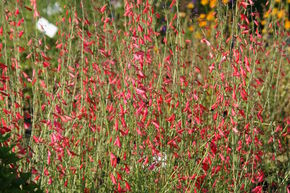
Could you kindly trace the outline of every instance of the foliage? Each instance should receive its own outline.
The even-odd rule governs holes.
[[[9,134],[3,135],[1,133],[0,138],[0,184],[1,184],[0,188],[0,192],[3,193],[13,193],[42,192],[40,189],[39,185],[35,184],[36,183],[31,182],[31,172],[19,172],[17,169],[17,162],[21,159],[17,157],[15,153],[11,152],[13,146],[8,146],[7,143],[10,136]]]

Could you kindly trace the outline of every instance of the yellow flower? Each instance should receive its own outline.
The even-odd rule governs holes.
[[[261,23],[263,26],[266,25],[266,20],[262,20]]]
[[[212,30],[214,29],[213,26],[213,25],[208,24],[208,28],[206,28],[206,29],[203,33],[204,36],[205,34],[205,37],[210,38],[212,35]]]
[[[214,16],[215,12],[214,11],[210,11],[208,14],[206,19],[209,21],[215,20],[214,19],[215,17]]]
[[[201,39],[202,36],[201,36],[200,32],[196,32],[194,36],[196,39]]]
[[[200,14],[199,19],[198,17],[199,26],[202,27],[206,26],[207,24],[207,22],[205,20],[206,15],[204,14]]]
[[[229,1],[230,0],[222,0],[223,4],[227,4]]]
[[[280,0],[275,0],[276,3],[280,3],[282,1]]]
[[[262,31],[263,34],[266,34],[267,32],[266,28],[265,27]]]
[[[290,21],[288,20],[286,20],[285,23],[285,29],[288,31],[290,28]]]
[[[280,10],[277,15],[278,18],[280,19],[284,17],[285,15],[285,14],[284,10]]]
[[[189,4],[188,2],[187,8],[189,9],[193,9],[194,7],[194,5],[191,1]]]
[[[158,52],[158,47],[156,46],[154,46],[154,52],[158,53],[159,51]]]
[[[216,7],[217,3],[217,0],[210,0],[210,7],[212,8]]]
[[[269,16],[269,12],[265,12],[263,17],[266,18],[270,17]]]
[[[204,6],[208,4],[208,0],[201,0],[201,4]]]
[[[195,31],[194,30],[194,29],[193,25],[192,25],[188,27],[188,30],[191,32]]]
[[[185,17],[186,15],[186,13],[184,12],[179,12],[179,17]]]
[[[207,25],[207,22],[205,21],[200,21],[199,24],[200,27],[203,27]]]
[[[272,13],[273,17],[274,16],[277,14],[278,10],[277,8],[273,8]]]
[[[203,19],[207,16],[206,15],[202,13],[201,15],[200,13],[199,19]]]

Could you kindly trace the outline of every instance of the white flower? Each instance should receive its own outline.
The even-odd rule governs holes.
[[[42,32],[49,37],[52,38],[54,37],[58,29],[56,26],[48,22],[48,20],[42,17],[42,18],[39,19],[36,24],[36,28],[40,31]]]
[[[58,2],[56,2],[52,5],[49,5],[44,11],[46,12],[48,16],[54,15],[58,13],[62,12],[62,8],[60,6]]]
[[[121,2],[118,0],[111,0],[111,4],[114,8],[115,9],[119,8],[120,6],[121,8]]]

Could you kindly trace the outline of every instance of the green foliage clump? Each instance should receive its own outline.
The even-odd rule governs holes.
[[[5,145],[5,142],[9,139],[10,135],[6,134],[5,136],[1,134],[0,137],[0,189],[0,193],[13,193],[42,192],[40,189],[39,185],[31,181],[31,172],[21,172],[17,171],[17,162],[21,159],[17,157],[15,153],[11,152],[11,149],[14,147]]]

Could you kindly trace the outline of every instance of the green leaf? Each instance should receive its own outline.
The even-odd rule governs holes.
[[[2,143],[8,140],[10,136],[10,135],[8,132],[4,137],[1,133],[0,138],[0,143]]]
[[[0,137],[0,189],[0,193],[19,193],[24,192],[22,193],[33,192],[43,192],[40,188],[40,186],[31,181],[31,172],[26,173],[22,172],[17,172],[17,162],[21,159],[17,157],[15,153],[11,152],[13,146],[6,146],[2,143],[9,139],[10,134],[8,134],[4,136],[2,134]],[[12,164],[16,167],[12,168],[10,167],[10,164]],[[20,176],[16,175],[20,173]]]

